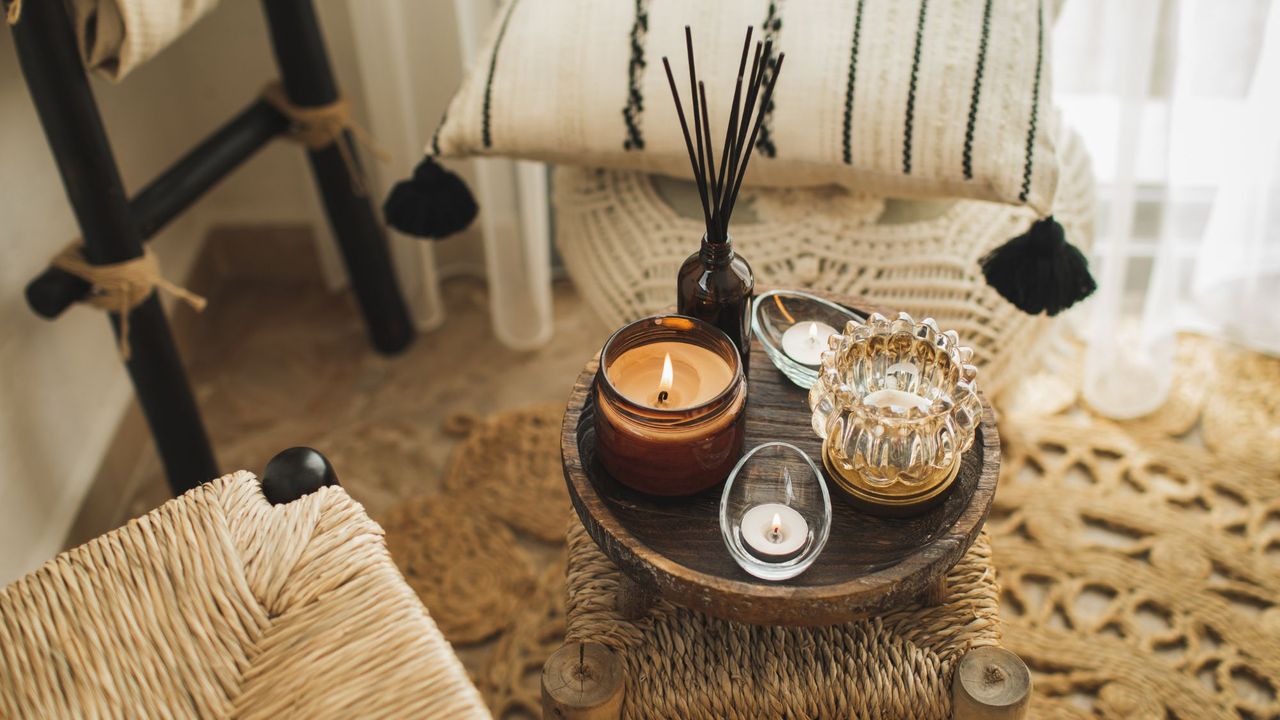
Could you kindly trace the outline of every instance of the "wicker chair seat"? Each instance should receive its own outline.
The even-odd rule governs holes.
[[[273,506],[264,498],[254,475],[242,471],[207,483],[112,532],[62,554],[0,592],[0,718],[102,717],[243,718],[486,718],[490,716],[456,656],[387,554],[381,529],[340,487],[327,487],[289,503]]]

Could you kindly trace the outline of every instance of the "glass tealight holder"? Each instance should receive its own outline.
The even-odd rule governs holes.
[[[813,430],[824,439],[823,461],[834,482],[865,508],[903,515],[932,506],[955,479],[962,454],[971,447],[982,412],[971,349],[960,345],[955,331],[942,332],[931,318],[918,323],[902,312],[894,321],[873,313],[866,323],[849,322],[843,334],[831,338],[831,350],[824,354],[818,382],[809,391]]]
[[[763,580],[780,581],[795,577],[811,566],[828,541],[831,521],[831,501],[822,473],[810,458],[795,446],[781,442],[771,442],[757,446],[743,456],[731,473],[722,493],[719,512],[722,537],[733,559],[748,573]]]
[[[737,346],[720,329],[699,320],[681,315],[659,315],[643,318],[619,329],[604,345],[594,385],[594,425],[598,458],[613,478],[628,487],[648,494],[670,496],[694,494],[723,482],[741,455],[744,439],[747,386]],[[668,356],[669,366],[660,373],[663,355]]]
[[[817,381],[821,353],[827,349],[830,335],[841,331],[849,321],[862,322],[864,317],[844,307],[807,293],[787,290],[774,290],[756,296],[753,304],[752,323],[754,334],[760,341],[772,363],[794,384],[807,390]]]

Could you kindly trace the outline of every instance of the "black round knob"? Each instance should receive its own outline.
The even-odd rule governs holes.
[[[338,484],[337,476],[327,458],[317,450],[307,447],[291,447],[277,454],[268,463],[263,473],[261,484],[264,495],[273,504],[280,504],[290,502],[317,490],[321,487]]]

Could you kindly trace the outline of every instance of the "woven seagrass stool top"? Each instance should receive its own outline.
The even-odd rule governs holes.
[[[954,666],[970,648],[999,644],[998,590],[991,562],[990,540],[984,531],[949,575],[943,603],[933,606],[909,605],[886,615],[840,625],[805,628],[747,625],[714,618],[661,601],[637,620],[626,620],[616,607],[615,595],[624,575],[603,555],[580,524],[574,521],[568,535],[568,642],[598,642],[620,653],[626,680],[623,718],[674,718],[847,717],[851,715],[942,720],[950,716],[950,682]]]

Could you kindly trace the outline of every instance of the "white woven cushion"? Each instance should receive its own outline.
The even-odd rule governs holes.
[[[1040,0],[634,0],[509,0],[497,16],[483,52],[451,104],[428,152],[444,156],[500,155],[571,164],[641,170],[689,178],[691,170],[661,57],[669,56],[687,106],[688,79],[683,26],[692,26],[700,79],[705,81],[717,143],[725,130],[745,29],[752,24],[788,55],[747,176],[748,185],[841,185],[874,195],[905,197],[967,197],[1027,205],[1048,214],[1058,175],[1051,124],[1048,49],[1051,12]]]

